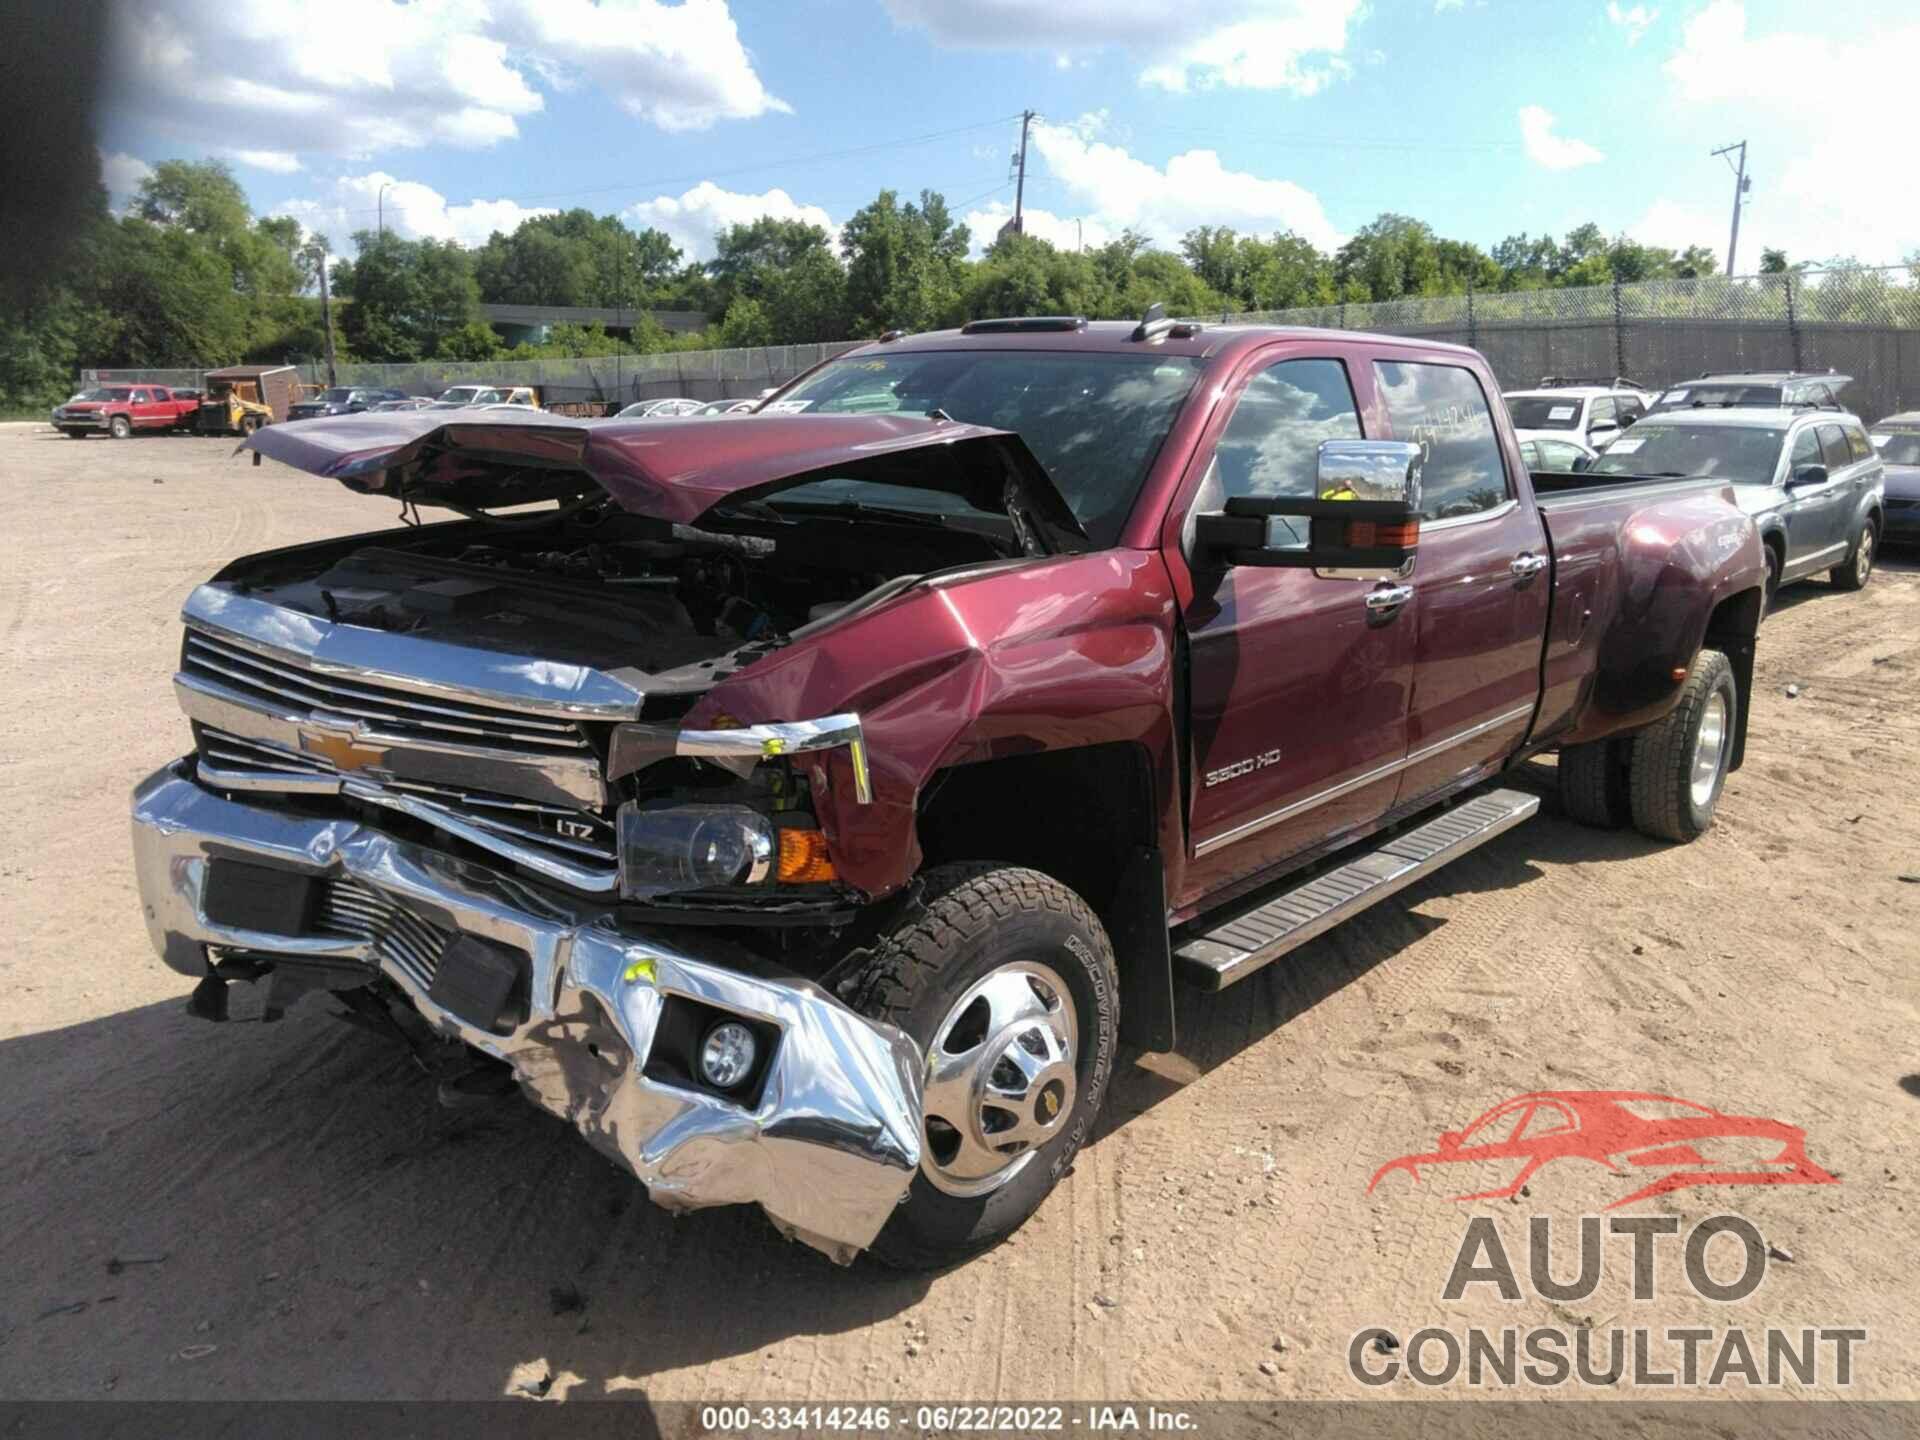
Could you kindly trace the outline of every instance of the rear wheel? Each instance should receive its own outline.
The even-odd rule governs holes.
[[[129,438],[133,432],[129,418],[122,415],[112,416],[109,423],[109,433],[111,438],[121,440]]]
[[[1848,561],[1832,570],[1830,577],[1833,585],[1842,591],[1857,591],[1865,587],[1872,571],[1877,536],[1874,524],[1869,520],[1862,528]]]
[[[243,435],[249,436],[255,433],[260,426],[260,419],[252,414],[243,417],[240,423],[240,430]]]
[[[1777,594],[1781,583],[1782,565],[1781,551],[1772,544],[1764,545],[1766,573],[1761,613],[1762,617],[1771,612],[1777,602]]]
[[[1036,871],[986,864],[940,866],[927,875],[920,905],[835,989],[861,1012],[905,1029],[925,1054],[922,1162],[907,1195],[870,1248],[881,1260],[904,1268],[931,1268],[956,1263],[1000,1241],[1031,1217],[1065,1171],[1092,1128],[1105,1096],[1118,1041],[1118,984],[1112,947],[1099,921],[1075,892]]]
[[[1609,739],[1561,748],[1558,758],[1560,796],[1565,813],[1578,823],[1599,828],[1621,828],[1632,820],[1629,786],[1630,740]]]
[[[1684,842],[1693,840],[1711,825],[1733,750],[1740,700],[1730,661],[1721,652],[1703,649],[1697,656],[1674,711],[1631,739],[1630,798],[1633,823],[1641,832],[1655,838]]]

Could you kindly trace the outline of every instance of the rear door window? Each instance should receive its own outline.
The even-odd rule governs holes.
[[[1853,456],[1839,425],[1823,425],[1818,427],[1820,443],[1829,472],[1835,472],[1853,463]]]
[[[1844,426],[1843,432],[1854,460],[1859,461],[1873,458],[1873,450],[1864,430],[1856,426]]]
[[[1376,382],[1395,438],[1421,444],[1424,456],[1422,475],[1422,515],[1431,521],[1466,516],[1495,509],[1511,497],[1510,484],[1487,397],[1474,373],[1463,367],[1427,362],[1375,361]]]

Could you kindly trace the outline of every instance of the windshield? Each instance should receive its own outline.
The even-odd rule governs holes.
[[[126,401],[130,399],[130,390],[126,388],[96,388],[84,392],[73,398],[79,401],[101,402],[118,401]]]
[[[1164,437],[1200,373],[1199,361],[1191,357],[1054,351],[973,350],[866,355],[833,361],[784,392],[768,409],[781,412],[945,414],[953,420],[1017,432],[1039,460],[1096,546],[1113,545]]]
[[[440,403],[449,403],[466,404],[498,399],[497,392],[473,386],[457,386],[446,390],[439,398]]]
[[[1514,396],[1506,398],[1514,428],[1525,430],[1577,430],[1580,413],[1584,402],[1578,399],[1548,396]]]
[[[347,403],[354,393],[345,388],[330,388],[323,391],[317,399],[327,403]]]
[[[1739,483],[1771,484],[1786,430],[1745,426],[1680,423],[1650,425],[1643,421],[1627,437],[1617,440],[1588,466],[1589,474],[1711,476]]]
[[[1881,459],[1889,465],[1920,466],[1920,432],[1894,432],[1872,437]]]

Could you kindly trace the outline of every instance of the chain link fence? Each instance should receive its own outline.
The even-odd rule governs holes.
[[[671,397],[711,400],[754,397],[769,387],[782,384],[825,358],[841,354],[864,341],[840,342],[503,363],[431,361],[409,364],[340,363],[336,367],[337,384],[393,388],[415,395],[437,395],[453,384],[472,383],[538,387],[543,406],[607,414],[640,400]],[[82,387],[100,383],[142,383],[184,387],[201,385],[204,372],[196,369],[82,370]],[[327,384],[324,363],[300,363],[302,377],[315,384]]]
[[[1713,277],[1534,291],[1479,293],[1191,318],[1205,320],[1358,330],[1466,344],[1484,353],[1504,388],[1525,388],[1546,377],[1625,377],[1655,389],[1708,372],[1772,369],[1835,370],[1855,377],[1843,401],[1870,421],[1902,409],[1920,408],[1920,266],[1841,268],[1735,278]]]
[[[1481,350],[1505,388],[1529,387],[1543,377],[1628,377],[1655,389],[1708,372],[1769,369],[1836,370],[1855,377],[1843,400],[1870,422],[1901,409],[1920,408],[1920,266],[1833,268],[1787,274],[1657,281],[1578,288],[1456,295],[1189,318],[1211,321],[1336,328],[1451,341]],[[452,384],[476,382],[538,386],[544,404],[605,414],[641,399],[681,396],[706,400],[752,396],[862,342],[847,342],[507,363],[424,362],[410,365],[341,364],[337,383],[373,385],[433,396]],[[82,371],[82,385],[106,381],[199,385],[199,370]],[[324,366],[302,364],[307,379],[324,384]]]

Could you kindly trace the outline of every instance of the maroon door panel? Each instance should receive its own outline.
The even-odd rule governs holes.
[[[1188,869],[1169,902],[1177,909],[1379,817],[1393,802],[1406,749],[1406,716],[1414,653],[1416,604],[1383,616],[1367,611],[1367,582],[1322,578],[1309,569],[1241,567],[1220,571],[1193,570],[1182,616],[1189,650],[1188,689],[1191,782]],[[1229,397],[1194,456],[1197,474],[1184,489],[1169,564],[1184,569],[1193,514],[1216,509],[1232,495],[1313,495],[1321,440],[1362,437],[1368,384],[1365,348],[1318,342],[1260,350],[1224,386]]]
[[[1426,450],[1422,476],[1423,529],[1412,582],[1415,591],[1416,653],[1408,727],[1408,761],[1401,779],[1397,803],[1408,804],[1445,790],[1515,750],[1526,734],[1539,696],[1541,649],[1551,591],[1549,546],[1530,496],[1512,483],[1519,461],[1505,450],[1491,411],[1492,400],[1472,370],[1438,354],[1431,360],[1381,360],[1374,365],[1375,390],[1395,438],[1419,442]]]

